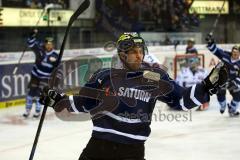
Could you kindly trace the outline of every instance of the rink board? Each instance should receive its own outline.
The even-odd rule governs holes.
[[[21,52],[11,52],[9,53],[0,53],[0,108],[7,108],[5,107],[24,105],[24,100],[23,100],[27,93],[27,86],[30,79],[30,74],[33,64],[33,60],[36,58],[32,52],[27,52],[25,53],[17,72],[14,76],[12,72],[18,61]],[[65,76],[64,82],[68,85],[77,87],[85,83],[89,78],[93,72],[100,68],[110,67],[112,62],[112,58],[115,53],[116,55],[116,50],[107,51],[102,48],[94,48],[90,49],[84,49],[66,50],[63,57],[63,64],[62,66],[64,74],[69,76]],[[179,45],[175,51],[174,46],[154,46],[148,47],[149,53],[153,54],[159,59],[160,63],[166,66],[170,75],[174,70],[172,62],[173,58],[177,55],[185,53],[186,45]],[[209,70],[218,63],[218,59],[209,52],[205,45],[196,45],[196,47],[201,54],[205,54],[205,68]],[[218,45],[222,48],[226,50],[231,50],[232,44]],[[73,73],[66,73],[71,72]]]
[[[19,65],[17,73],[13,76],[12,71],[14,70],[15,64],[8,64],[0,65],[0,72],[1,70],[0,77],[1,82],[0,85],[0,108],[7,108],[13,106],[21,106],[25,104],[24,98],[28,92],[28,84],[30,80],[31,76],[31,70],[34,63],[24,63]],[[64,79],[65,84],[74,88],[81,86],[86,83],[86,82],[92,74],[97,68],[110,67],[111,61],[111,57],[98,58],[93,60],[93,58],[89,59],[85,57],[83,58],[77,58],[73,60],[62,61],[64,62],[60,66],[65,76]],[[90,67],[94,65],[94,68]]]
[[[23,99],[10,100],[2,102],[0,102],[0,108],[17,107],[15,106],[24,106],[26,101],[25,101],[24,97]]]

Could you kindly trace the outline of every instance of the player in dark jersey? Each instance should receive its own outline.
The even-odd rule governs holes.
[[[93,126],[92,136],[86,147],[83,151],[79,159],[80,160],[144,160],[144,144],[148,137],[151,131],[150,126],[151,122],[151,118],[156,101],[159,100],[166,103],[171,106],[178,107],[185,110],[198,106],[208,101],[211,94],[213,94],[224,85],[227,79],[227,73],[225,68],[221,65],[216,66],[202,83],[196,84],[189,88],[184,88],[176,84],[168,75],[165,71],[160,68],[154,68],[148,66],[142,62],[146,52],[145,51],[146,47],[143,39],[137,33],[125,33],[119,37],[117,44],[119,61],[123,64],[117,68],[110,68],[102,69],[96,72],[80,91],[78,95],[66,95],[51,89],[46,89],[41,98],[41,102],[46,105],[54,108],[57,113],[66,108],[69,112],[81,113],[82,112],[90,113],[92,118]]]
[[[237,116],[239,115],[238,106],[240,102],[240,79],[239,75],[240,65],[240,58],[239,60],[240,54],[240,47],[236,45],[237,46],[233,46],[231,52],[222,50],[221,48],[218,48],[213,37],[209,34],[206,39],[208,44],[207,47],[210,51],[222,61],[226,64],[228,70],[229,76],[229,80],[228,84],[224,89],[223,87],[219,93],[218,91],[217,98],[220,105],[220,113],[222,113],[223,114],[225,110],[227,105],[229,106],[228,107],[228,111],[230,116]],[[226,98],[226,90],[228,90],[232,96],[232,100],[229,104],[227,104]]]
[[[35,112],[33,116],[33,117],[38,118],[41,112],[41,105],[39,102],[40,91],[47,85],[48,85],[48,81],[50,77],[52,72],[57,65],[58,54],[54,49],[53,40],[54,39],[50,37],[46,37],[44,43],[38,41],[37,36],[36,36],[38,31],[34,30],[30,35],[27,42],[28,42],[28,46],[31,48],[35,55],[35,63],[31,72],[31,79],[28,86],[29,91],[26,98],[26,110],[24,114],[22,115],[27,118],[30,114],[32,107],[34,101],[36,104]]]

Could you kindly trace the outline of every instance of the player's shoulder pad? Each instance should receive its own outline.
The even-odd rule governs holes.
[[[231,52],[224,50],[224,53],[230,56],[231,56]]]
[[[154,67],[147,69],[149,68],[145,68],[145,69],[150,71],[153,72],[154,72],[160,75],[160,80],[171,80],[171,79],[168,74],[167,71],[161,68],[152,68]]]
[[[90,77],[89,81],[91,82],[95,82],[99,80],[100,78],[101,81],[106,78],[109,77],[110,73],[110,70],[112,69],[108,68],[103,68],[98,70]]]
[[[60,54],[60,50],[58,53],[55,49],[54,52],[58,57]]]
[[[57,52],[55,49],[54,51],[53,49],[52,54],[59,56],[60,52]]]

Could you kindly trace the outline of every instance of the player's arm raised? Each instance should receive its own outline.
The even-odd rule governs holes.
[[[226,59],[230,59],[230,54],[220,48],[218,48],[215,42],[215,41],[214,37],[210,34],[209,33],[205,39],[207,43],[207,47],[209,50],[211,52],[215,55],[221,60],[226,61]]]
[[[40,56],[41,54],[40,49],[40,45],[37,39],[38,30],[36,29],[35,29],[31,31],[27,40],[28,46],[28,47],[32,49],[32,51],[37,55],[35,56]]]

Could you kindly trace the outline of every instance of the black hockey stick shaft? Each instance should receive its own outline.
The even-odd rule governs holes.
[[[78,17],[78,16],[88,8],[90,4],[90,2],[89,0],[85,0],[79,7],[71,17],[68,24],[61,47],[59,56],[57,65],[61,61],[63,54],[66,41],[68,34],[70,30],[71,26],[73,23]],[[47,110],[48,106],[45,105],[43,109],[43,110],[39,123],[37,131],[35,137],[34,141],[30,155],[29,160],[33,160],[33,159],[37,145],[41,130],[45,117]]]
[[[18,61],[16,66],[15,67],[13,71],[13,75],[15,75],[17,71],[23,57],[27,48],[29,47],[26,45],[23,50],[21,55]]]
[[[213,27],[210,33],[208,34],[213,35],[216,28],[219,20],[224,7],[226,0],[224,0],[222,5],[221,9],[220,9],[216,19],[215,20],[214,25],[213,23]]]
[[[58,65],[60,61],[61,63],[61,61],[63,54],[67,38],[71,27],[73,23],[78,17],[81,13],[82,13],[89,7],[90,3],[90,1],[89,0],[85,0],[75,12],[70,18],[69,23],[68,21],[68,25],[66,29],[64,37],[60,50],[59,58],[58,59],[58,63],[57,63]]]
[[[17,71],[23,57],[28,47],[27,45],[26,45],[23,50],[21,55],[18,61],[16,66],[15,67],[13,71],[13,75],[15,75]],[[45,8],[41,13],[37,22],[35,26],[36,27],[37,27],[45,11]]]

